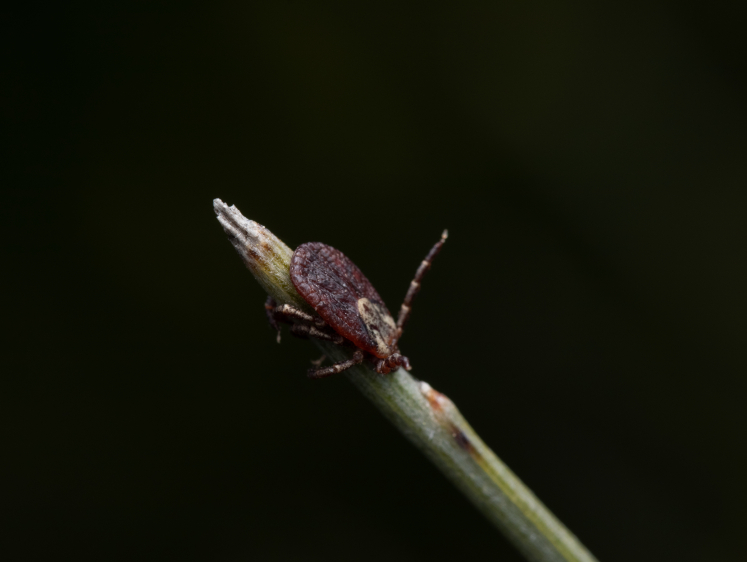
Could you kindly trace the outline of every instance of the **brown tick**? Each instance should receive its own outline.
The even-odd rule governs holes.
[[[291,259],[290,278],[297,291],[316,313],[314,316],[287,304],[279,306],[270,296],[265,306],[270,324],[279,332],[278,321],[291,324],[291,334],[305,338],[316,338],[355,348],[352,358],[326,367],[310,368],[307,374],[311,378],[323,378],[343,371],[366,360],[371,361],[377,373],[387,374],[401,366],[410,371],[409,359],[399,353],[398,343],[410,314],[412,302],[420,287],[421,280],[445,242],[447,235],[446,230],[419,266],[407,292],[396,323],[377,291],[354,263],[339,250],[318,242],[304,243],[296,249]]]

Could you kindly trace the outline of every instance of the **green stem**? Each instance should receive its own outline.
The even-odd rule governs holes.
[[[346,371],[347,378],[369,398],[390,421],[438,467],[529,560],[540,562],[592,562],[596,559],[483,442],[459,412],[451,400],[401,369],[386,376],[379,375],[364,363]],[[308,308],[290,281],[288,273],[292,251],[267,229],[247,219],[234,207],[229,207],[217,198],[213,203],[218,218],[235,248],[261,285],[278,302]],[[350,358],[345,349],[322,342],[315,342],[331,360],[337,361]]]

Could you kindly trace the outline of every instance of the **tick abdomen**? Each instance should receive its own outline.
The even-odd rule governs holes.
[[[291,262],[290,277],[297,291],[334,330],[360,348],[380,358],[391,356],[396,339],[396,323],[378,293],[356,265],[339,250],[318,242],[300,245],[294,253]]]

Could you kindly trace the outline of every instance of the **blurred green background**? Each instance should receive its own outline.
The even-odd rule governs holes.
[[[4,98],[4,344],[0,412],[0,550],[5,560],[403,560],[522,560],[516,552],[342,377],[312,383],[303,376],[317,348],[287,336],[279,347],[264,318],[262,292],[229,245],[211,209],[216,196],[268,227],[291,246],[322,240],[352,257],[395,311],[420,260],[446,226],[452,235],[425,282],[401,345],[418,376],[450,396],[490,446],[603,562],[741,560],[747,558],[747,353],[747,263],[747,60],[742,50],[747,24],[738,3],[610,2],[286,2],[145,2],[67,3],[6,13]]]

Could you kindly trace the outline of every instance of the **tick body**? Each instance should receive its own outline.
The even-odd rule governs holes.
[[[291,259],[290,278],[297,291],[314,310],[317,315],[310,315],[288,305],[277,306],[270,298],[265,306],[271,325],[277,329],[277,321],[290,323],[292,334],[302,337],[323,339],[355,348],[352,359],[329,366],[309,369],[308,374],[310,378],[322,378],[342,371],[366,360],[371,361],[379,374],[386,374],[401,366],[410,370],[409,360],[399,352],[398,343],[409,315],[412,301],[419,289],[422,278],[447,238],[446,230],[418,269],[405,298],[396,322],[376,290],[355,264],[339,250],[319,242],[304,243],[296,249]]]

